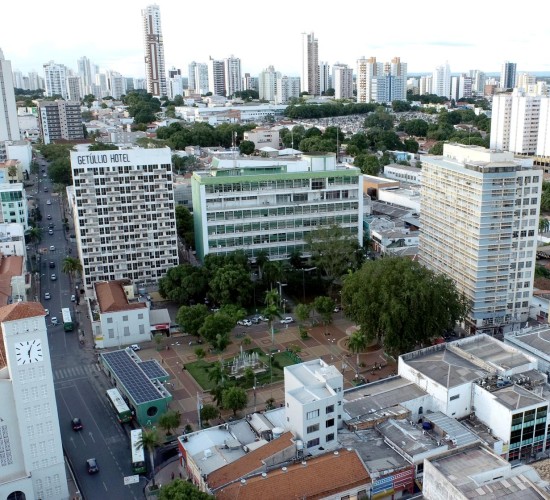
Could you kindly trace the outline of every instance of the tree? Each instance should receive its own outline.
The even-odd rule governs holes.
[[[294,312],[297,320],[302,323],[310,319],[311,312],[311,308],[309,305],[300,303],[295,307]]]
[[[176,410],[170,410],[165,413],[159,417],[158,426],[163,430],[164,430],[167,436],[173,434],[173,430],[179,428],[181,421],[181,413]]]
[[[281,317],[279,308],[280,300],[279,293],[275,290],[270,290],[266,292],[265,299],[265,304],[266,306],[263,311],[263,315],[268,319],[268,326],[271,331],[272,341],[274,340],[274,327],[273,322],[275,318]]]
[[[199,360],[204,358],[206,356],[206,352],[202,347],[198,347],[194,349],[194,352],[197,357]]]
[[[433,155],[437,155],[439,156],[443,154],[443,147],[444,143],[440,141],[441,142],[437,142],[430,148],[429,153],[429,154]]]
[[[269,260],[269,254],[266,250],[262,249],[255,254],[255,262],[258,268],[259,278],[261,281],[263,277],[263,267]]]
[[[206,294],[208,288],[207,273],[205,269],[201,267],[197,267],[186,263],[172,268],[167,271],[166,275],[159,280],[159,292],[162,297],[170,300],[179,304],[185,304],[193,300],[197,301],[202,299]]]
[[[220,312],[207,316],[199,330],[199,334],[204,338],[215,348],[223,351],[228,344],[228,336],[232,329],[234,328],[235,324],[232,317]]]
[[[239,150],[242,155],[251,155],[255,150],[255,142],[246,140],[241,142],[239,146]]]
[[[550,221],[545,217],[540,217],[539,220],[538,232],[540,237],[541,236],[543,232],[544,233],[548,232],[550,229]]]
[[[146,449],[149,453],[150,460],[151,466],[151,473],[152,483],[153,489],[156,489],[155,474],[155,468],[154,461],[155,449],[161,442],[158,435],[157,431],[154,429],[147,429],[142,432],[141,440],[137,444],[138,448],[142,448]]]
[[[35,246],[39,244],[42,238],[42,230],[39,226],[34,226],[29,229],[29,230],[27,234],[30,242],[35,243]]]
[[[53,183],[63,184],[63,185],[67,186],[72,184],[72,172],[71,167],[70,160],[67,156],[66,158],[60,158],[53,160],[48,169],[48,174]]]
[[[201,491],[195,486],[187,481],[178,478],[168,484],[163,486],[160,491],[158,496],[158,500],[212,500],[213,497]]]
[[[370,113],[365,120],[364,124],[365,128],[371,128],[375,127],[384,130],[388,131],[393,129],[394,122],[394,118],[382,107],[378,107],[374,113]]]
[[[120,148],[114,144],[110,143],[105,143],[97,142],[88,146],[88,151],[94,152],[97,151],[118,150]]]
[[[253,287],[249,270],[242,267],[230,264],[227,264],[215,270],[212,277],[209,282],[210,294],[218,304],[236,304],[242,306],[250,302]]]
[[[333,312],[335,307],[335,303],[330,297],[324,296],[317,296],[314,301],[313,306],[315,310],[321,317],[325,326],[325,334],[327,330],[326,326],[332,322]]]
[[[245,409],[248,401],[248,397],[246,391],[240,387],[232,386],[223,391],[222,399],[223,403],[223,407],[226,409],[230,409],[233,411],[233,415],[236,416],[237,411]]]
[[[187,246],[194,246],[195,243],[194,238],[194,226],[193,217],[189,209],[182,205],[178,205],[175,209],[176,223],[177,232],[179,237],[184,240]]]
[[[220,413],[219,409],[213,405],[207,404],[206,404],[201,408],[200,413],[201,421],[205,423],[208,423],[209,421],[218,417]]]
[[[69,275],[71,279],[74,279],[76,275],[80,274],[82,271],[82,264],[78,258],[69,257],[65,257],[62,262],[62,272],[63,272]]]
[[[356,363],[358,367],[360,362],[359,359],[359,354],[365,350],[368,344],[365,334],[358,330],[353,332],[347,340],[348,347],[351,352],[356,354]]]
[[[200,329],[204,323],[205,320],[210,314],[206,305],[202,304],[197,304],[192,306],[181,306],[178,310],[176,317],[176,323],[187,333],[198,337]]]
[[[468,310],[468,304],[464,295],[458,292],[453,281],[445,275],[437,274],[414,261],[404,258],[386,258],[373,261],[368,261],[357,271],[345,277],[342,292],[342,303],[347,317],[355,321],[368,342],[375,340],[381,343],[389,354],[397,356],[401,353],[408,352],[425,343],[429,343],[444,331],[454,326],[456,322],[464,317]]]

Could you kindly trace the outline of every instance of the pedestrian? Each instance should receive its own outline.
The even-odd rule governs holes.
[[[171,480],[174,480],[175,476],[175,474],[173,471],[171,474]]]
[[[180,471],[179,474],[180,479],[182,479],[182,475]]]

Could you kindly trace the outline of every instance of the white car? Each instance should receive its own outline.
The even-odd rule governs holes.
[[[51,299],[51,296],[49,292],[45,292],[44,295],[44,299],[48,300]]]
[[[47,205],[51,205],[51,200],[48,199],[46,203]]]
[[[51,276],[51,280],[53,281],[57,280],[56,274],[52,274]]]
[[[50,312],[49,313],[49,309],[45,309],[45,316],[49,316]]]
[[[49,248],[50,251],[55,251],[55,246],[53,245],[52,244]]]
[[[281,325],[282,324],[288,324],[293,322],[294,321],[292,317],[286,317],[280,320]]]
[[[73,293],[73,295],[71,295],[71,302],[75,302],[76,301],[76,297]]]
[[[251,326],[252,324],[252,322],[248,319],[245,319],[237,321],[237,325],[244,326]]]
[[[134,351],[140,351],[141,349],[141,347],[137,344],[133,344],[129,347]]]
[[[58,321],[57,317],[51,317],[51,324],[53,325],[57,325],[59,324]]]

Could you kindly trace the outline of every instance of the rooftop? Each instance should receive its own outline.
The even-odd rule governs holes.
[[[17,299],[13,296],[12,289],[12,280],[14,277],[23,275],[23,256],[5,256],[0,254],[0,306],[5,306],[11,301]]]
[[[148,306],[143,302],[134,302],[130,303],[124,291],[123,286],[131,284],[126,280],[115,280],[117,281],[99,282],[94,284],[98,303],[101,313],[107,313],[118,312],[126,310],[145,308]]]
[[[329,453],[322,455],[301,463],[279,468],[267,473],[235,483],[217,492],[216,496],[217,500],[255,500],[259,499],[266,500],[292,499],[305,498],[312,500],[335,496],[339,493],[370,483],[370,477],[356,452],[352,450],[338,450],[337,452]]]
[[[449,436],[450,440],[455,440],[457,443],[453,445],[459,447],[468,445],[477,442],[478,438],[476,435],[460,422],[453,418],[448,416],[441,412],[436,412],[432,413],[427,413],[424,419],[431,422],[434,426],[435,430],[440,432],[444,437]]]
[[[505,335],[505,342],[516,345],[521,348],[525,348],[534,354],[540,357],[546,358],[550,357],[550,328],[545,325],[539,328],[526,328],[517,332],[511,332]]]
[[[43,305],[37,302],[19,302],[1,307],[0,308],[0,323],[20,320],[22,319],[40,316],[45,316],[45,311]]]
[[[497,401],[510,410],[514,410],[542,403],[546,404],[547,400],[517,385],[513,385],[504,387],[492,392]]]

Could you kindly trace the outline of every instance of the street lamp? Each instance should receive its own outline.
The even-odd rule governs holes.
[[[280,301],[279,306],[281,309],[283,302],[282,291],[282,287],[287,285],[286,283],[282,283],[278,281],[277,280],[277,284],[279,285],[279,301]]]
[[[317,267],[312,267],[306,269],[302,268],[303,282],[303,301],[305,304],[305,272],[309,272],[317,269]]]

